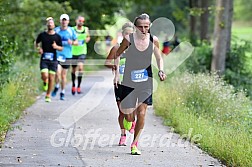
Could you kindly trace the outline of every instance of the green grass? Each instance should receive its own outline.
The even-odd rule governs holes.
[[[15,122],[19,118],[23,111],[35,101],[35,96],[42,92],[39,90],[40,80],[40,75],[39,70],[38,63],[31,64],[25,61],[21,62],[21,61],[16,63],[9,76],[9,81],[1,85],[0,94],[0,107],[1,105],[0,112],[0,144],[4,141],[5,135],[11,124]]]
[[[217,77],[204,74],[193,75],[193,74],[186,73],[178,77],[171,78],[164,83],[160,83],[157,91],[154,96],[154,105],[156,114],[162,116],[166,125],[173,126],[178,133],[187,134],[190,129],[193,129],[190,140],[198,144],[200,148],[206,151],[211,155],[218,158],[228,166],[242,166],[247,167],[252,166],[252,105],[248,98],[246,98],[243,92],[235,93],[234,88],[231,86],[226,84]],[[200,136],[201,136],[200,140],[195,140],[192,136]]]
[[[251,24],[241,23],[234,23],[232,29],[232,34],[242,39],[248,40],[252,41],[252,26]]]

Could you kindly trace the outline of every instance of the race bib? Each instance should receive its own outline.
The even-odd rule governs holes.
[[[80,46],[84,44],[86,42],[83,40],[78,40],[78,45]]]
[[[60,55],[57,56],[57,60],[61,62],[65,62],[66,60],[65,56],[60,54]]]
[[[120,74],[124,74],[125,65],[120,65],[119,68],[119,72]]]
[[[62,45],[68,45],[68,40],[67,39],[65,40],[66,39],[62,40]]]
[[[54,57],[54,53],[46,52],[42,54],[42,59],[47,60],[51,60],[52,61]]]
[[[143,82],[148,80],[148,73],[146,69],[141,69],[143,70],[137,70],[131,71],[131,80],[134,82]]]

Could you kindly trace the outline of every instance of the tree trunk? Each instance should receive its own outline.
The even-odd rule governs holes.
[[[211,66],[211,71],[214,71],[221,75],[224,73],[225,69],[225,62],[228,46],[230,49],[230,40],[231,32],[232,16],[233,0],[217,0],[216,7],[218,11],[215,18],[214,38],[214,45],[212,61]]]
[[[227,26],[228,32],[227,36],[228,34],[227,39],[227,54],[228,52],[228,55],[231,50],[231,36],[232,32],[231,34],[232,27],[233,11],[233,0],[229,0],[230,2],[229,1],[228,11],[229,9],[228,14],[229,12],[228,18],[228,22]]]
[[[196,31],[197,25],[197,21],[196,16],[192,15],[190,15],[190,42],[194,45],[196,44],[197,38]],[[189,6],[191,10],[194,8],[198,7],[198,0],[189,0]]]
[[[209,0],[201,0],[203,1],[199,1],[201,2],[200,6],[203,11],[203,12],[200,17],[200,38],[202,42],[204,40],[209,41],[208,34],[209,18],[209,9],[208,11],[209,4]]]

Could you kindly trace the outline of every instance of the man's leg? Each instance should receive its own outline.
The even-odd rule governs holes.
[[[134,139],[131,145],[131,154],[136,155],[140,155],[141,153],[138,149],[137,147],[138,145],[139,138],[144,127],[145,122],[145,118],[147,106],[147,104],[143,103],[142,103],[137,107],[136,111],[137,115],[137,119],[136,124],[134,131],[135,131],[134,135]]]
[[[60,99],[63,100],[65,99],[65,87],[67,80],[67,71],[69,66],[67,67],[63,66],[61,73],[61,88]]]
[[[72,65],[71,80],[72,78],[72,94],[74,95],[76,91],[75,83],[76,75],[77,65]]]
[[[78,88],[77,89],[78,93],[81,93],[80,88],[81,83],[83,74],[84,66],[83,62],[79,62],[78,65],[78,87],[77,85]]]
[[[118,121],[121,131],[121,135],[119,143],[119,146],[126,146],[126,131],[124,127],[123,121],[125,116],[124,115],[120,108],[120,101],[117,101],[117,104],[119,112]]]
[[[49,71],[49,82],[48,89],[46,95],[46,102],[51,102],[51,100],[50,95],[53,89],[55,77],[55,72],[53,71]]]
[[[67,70],[69,69],[64,69],[63,67],[61,74],[61,82],[62,80],[61,85],[61,90],[64,91],[65,91],[65,87],[67,80]]]
[[[136,119],[135,118],[134,112],[135,108],[130,108],[128,109],[122,109],[123,114],[124,113],[125,118],[128,122],[132,122]]]
[[[48,69],[42,69],[41,72],[41,78],[43,81],[43,90],[46,91],[48,90]]]
[[[55,96],[56,96],[58,89],[59,91],[60,84],[60,80],[61,72],[62,68],[60,64],[56,65],[58,66],[57,69],[55,76],[55,87],[52,93],[53,98]]]
[[[134,108],[124,109],[121,108],[121,110],[124,115],[123,121],[123,125],[126,130],[130,130],[132,126],[132,122],[134,121],[134,112],[133,114]]]
[[[139,105],[136,111],[137,113],[136,112],[137,116],[137,119],[135,128],[134,141],[132,142],[138,142],[138,140],[140,136],[141,132],[144,127],[145,121],[145,117],[147,108],[147,104],[143,103]]]

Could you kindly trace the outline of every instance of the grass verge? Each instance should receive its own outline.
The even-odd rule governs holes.
[[[5,135],[11,124],[17,120],[25,109],[29,106],[35,101],[35,97],[42,92],[39,90],[40,80],[40,76],[38,67],[37,63],[32,64],[25,61],[19,61],[14,65],[9,77],[8,81],[1,86],[0,93],[0,104],[1,108],[0,109],[0,145],[4,141]]]
[[[242,166],[247,167],[252,166],[252,105],[250,100],[241,92],[236,93],[232,86],[228,85],[216,76],[215,75],[197,74],[197,75],[186,73],[179,76],[171,78],[164,83],[160,83],[157,91],[154,95],[154,105],[156,114],[162,116],[166,125],[173,126],[178,133],[183,134],[187,134],[190,129],[192,129],[192,135],[188,136],[189,140],[198,144],[198,146],[211,155],[219,159],[228,166]]]

